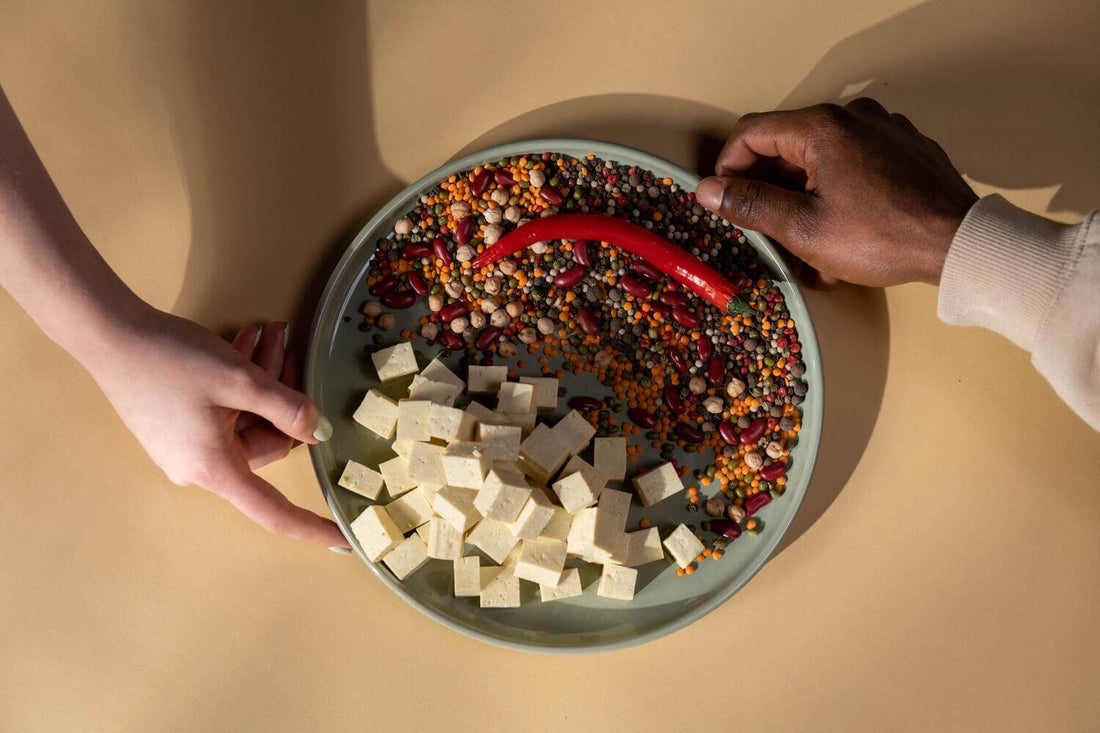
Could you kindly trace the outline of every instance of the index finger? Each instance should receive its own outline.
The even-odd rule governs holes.
[[[717,159],[716,170],[719,177],[748,170],[762,157],[777,157],[806,170],[810,151],[808,147],[809,132],[818,122],[818,108],[806,108],[797,110],[745,114],[740,118],[733,128]]]

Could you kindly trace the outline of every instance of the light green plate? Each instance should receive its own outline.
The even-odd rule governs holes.
[[[693,191],[699,177],[667,161],[625,146],[579,139],[535,139],[494,147],[452,161],[411,184],[377,213],[355,238],[330,278],[313,322],[305,374],[305,389],[336,426],[333,440],[309,448],[320,484],[337,523],[368,567],[396,593],[430,617],[468,636],[509,648],[548,652],[586,652],[617,649],[649,641],[686,626],[721,605],[758,572],[789,529],[810,482],[819,447],[823,410],[823,377],[817,340],[806,305],[782,260],[763,234],[744,232],[780,285],[797,326],[809,386],[799,444],[793,449],[786,493],[759,512],[765,526],[759,537],[746,534],[730,544],[724,559],[704,562],[692,576],[678,577],[671,562],[659,562],[640,567],[636,597],[631,603],[597,597],[598,566],[582,564],[583,596],[541,604],[534,584],[523,583],[523,605],[515,609],[480,609],[476,598],[453,598],[451,562],[433,560],[403,583],[396,580],[383,565],[368,562],[348,526],[368,501],[335,485],[348,458],[372,465],[393,456],[389,444],[353,422],[351,415],[366,390],[379,386],[365,348],[372,336],[358,331],[360,303],[369,298],[364,278],[378,239],[391,235],[394,222],[414,206],[419,195],[449,175],[503,157],[553,151],[579,158],[589,154],[621,163],[639,166]],[[697,525],[706,518],[703,512],[687,513],[685,498],[673,498],[644,511],[646,516],[665,531],[682,522]],[[610,396],[610,390],[597,383],[592,375],[572,376],[569,372],[562,383],[574,395]],[[398,314],[398,326],[387,334],[386,346],[398,342],[400,328],[417,328],[417,318],[427,311],[422,304]],[[442,350],[417,340],[422,365]],[[705,463],[699,455],[680,454],[677,459],[695,469]],[[385,386],[392,396],[402,395],[411,377]],[[634,503],[628,529],[636,528],[643,509]],[[537,375],[535,358],[528,365],[520,374]],[[641,461],[657,459],[656,452],[647,447]],[[456,354],[448,364],[458,372]]]

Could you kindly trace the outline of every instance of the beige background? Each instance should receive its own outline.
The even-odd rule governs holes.
[[[884,292],[852,288],[810,298],[824,348],[829,407],[821,467],[791,541],[735,600],[683,632],[639,648],[595,657],[554,658],[507,652],[468,640],[418,615],[356,561],[268,535],[204,492],[173,487],[147,459],[85,374],[0,293],[0,730],[486,730],[693,729],[1095,730],[1100,724],[1100,438],[1063,406],[1021,352],[994,335],[939,324],[933,288],[909,285]],[[637,144],[701,169],[737,114],[871,93],[939,140],[981,192],[997,190],[1032,210],[1072,221],[1100,201],[1100,63],[1095,46],[1097,3],[859,0],[842,2],[486,3],[0,2],[0,80],[77,217],[112,265],[148,300],[222,331],[258,319],[295,318],[300,341],[318,283],[355,228],[407,181],[473,145],[535,133],[589,135]],[[297,502],[324,509],[305,451],[266,472]]]

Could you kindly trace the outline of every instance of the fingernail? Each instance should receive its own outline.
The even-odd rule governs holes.
[[[258,347],[262,334],[263,330],[262,326],[257,326],[254,341],[253,347],[254,349]]]
[[[337,554],[344,555],[348,555],[352,553],[351,549],[346,547],[338,546],[330,546],[328,549],[332,552]]]
[[[313,433],[313,437],[319,441],[324,442],[330,439],[333,434],[333,427],[331,423],[324,415],[320,415],[318,419],[317,425]]]
[[[283,324],[284,331],[284,335],[283,342],[284,350],[285,352],[288,346],[289,334],[289,325],[286,323]]]
[[[699,204],[705,208],[713,211],[718,209],[721,205],[725,187],[725,183],[720,179],[716,177],[708,177],[701,181],[696,189],[696,198]]]

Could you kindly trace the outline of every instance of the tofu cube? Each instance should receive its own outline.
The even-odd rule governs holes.
[[[546,495],[544,490],[540,488],[534,488],[523,505],[517,517],[509,523],[510,529],[517,538],[525,540],[531,540],[539,537],[547,525],[553,518],[557,509]],[[559,540],[563,541],[567,538],[563,536]]]
[[[546,538],[566,541],[574,516],[561,507],[555,506],[553,509],[553,515],[541,532],[540,536]]]
[[[536,409],[542,411],[556,409],[558,401],[559,380],[551,377],[520,377],[519,382],[523,384],[530,384],[535,388],[534,399],[534,405]]]
[[[427,426],[429,436],[449,443],[457,441],[472,441],[477,421],[469,412],[452,407],[433,403],[429,409]]]
[[[556,585],[560,582],[566,558],[566,543],[557,540],[545,539],[523,540],[519,555],[512,572],[518,578],[528,580],[543,585]]]
[[[472,401],[466,406],[465,411],[475,419],[480,424],[508,424],[507,420],[487,407],[476,401]]]
[[[349,460],[337,483],[344,488],[372,500],[376,500],[380,494],[384,483],[384,478],[380,473],[371,468],[353,460]]]
[[[396,402],[377,390],[373,389],[367,392],[358,408],[354,412],[353,419],[358,423],[383,438],[388,440],[394,437],[398,416],[398,406]]]
[[[482,517],[473,504],[478,492],[472,489],[447,486],[437,491],[432,502],[432,507],[436,514],[448,522],[458,531],[465,532],[474,526]]]
[[[500,387],[507,380],[508,366],[486,366],[470,365],[468,371],[468,394],[496,394]]]
[[[428,522],[433,517],[433,511],[424,494],[423,490],[419,487],[408,492],[399,498],[386,505],[386,509],[394,523],[402,534],[406,533]]]
[[[407,474],[409,479],[421,484],[432,484],[438,486],[444,485],[446,481],[442,466],[441,458],[446,449],[445,447],[423,442],[414,442],[409,455]]]
[[[409,400],[421,400],[448,406],[452,406],[461,392],[460,388],[445,382],[436,382],[420,375],[416,375],[412,380],[409,391]]]
[[[479,557],[474,556],[460,558],[455,560],[453,573],[454,579],[454,593],[456,597],[475,597],[480,595],[481,587],[481,570]]]
[[[596,595],[607,598],[626,601],[633,600],[638,571],[636,569],[614,565],[604,565]]]
[[[498,563],[503,563],[512,549],[517,544],[518,540],[511,532],[506,523],[487,518],[477,523],[467,536],[467,541],[479,549],[494,561]]]
[[[626,492],[608,489],[604,489],[599,496],[598,506],[602,516],[618,531],[625,531],[631,499],[631,494]]]
[[[383,563],[390,569],[399,580],[403,580],[422,567],[429,559],[426,545],[418,535],[414,534],[404,540],[382,558]]]
[[[704,549],[702,542],[684,524],[680,524],[664,541],[664,545],[673,559],[680,568],[687,568]]]
[[[542,602],[547,602],[581,595],[582,589],[579,572],[576,568],[571,568],[564,571],[557,586],[540,585],[540,598]]]
[[[408,477],[408,461],[404,458],[398,456],[379,464],[379,470],[383,477],[388,494],[392,498],[396,498],[416,487],[417,483]]]
[[[459,393],[465,391],[466,387],[465,382],[451,371],[442,361],[437,358],[432,361],[420,372],[420,376],[436,382],[442,382],[450,384],[457,388]]]
[[[410,457],[412,448],[415,443],[423,441],[405,440],[396,440],[391,444],[391,449],[399,456],[407,461]]]
[[[627,459],[626,450],[627,440],[623,437],[598,437],[593,440],[594,450],[594,456],[593,465],[610,481],[621,481],[625,480]]]
[[[497,416],[498,423],[519,427],[521,431],[521,435],[524,439],[533,431],[536,426],[537,416],[536,412],[526,413],[507,413],[498,411],[493,414]]]
[[[569,456],[568,451],[547,426],[539,423],[534,429],[530,435],[521,443],[519,463],[523,472],[541,486],[559,469]]]
[[[562,477],[551,486],[557,495],[562,506],[571,513],[575,513],[596,503],[607,481],[599,471],[579,457],[573,456],[562,471]]]
[[[520,606],[520,590],[519,581],[508,568],[495,568],[483,578],[484,583],[480,595],[480,608],[512,608]]]
[[[474,504],[483,517],[499,520],[503,522],[511,522],[516,519],[532,492],[523,474],[508,468],[494,466],[488,473],[476,498]]]
[[[683,490],[684,486],[680,477],[675,468],[669,461],[633,478],[633,484],[642,505],[647,507],[666,499]]]
[[[626,560],[623,564],[629,567],[635,567],[664,559],[664,552],[657,527],[652,527],[644,530],[627,533],[628,540],[626,554]]]
[[[370,505],[349,526],[369,560],[376,562],[384,555],[398,545],[403,540],[403,534],[384,507],[377,505]]]
[[[379,380],[383,382],[388,382],[406,375],[417,373],[418,369],[414,351],[410,342],[406,341],[394,346],[371,353],[371,358],[378,374]]]
[[[498,392],[498,399],[497,412],[506,413],[531,413],[535,411],[534,394],[534,389],[532,385],[513,382],[505,382],[500,385]]]
[[[616,558],[625,558],[627,541],[625,532],[616,531],[610,523],[601,520],[598,507],[592,507],[582,510],[574,515],[567,539],[567,553],[592,562],[607,563]]]
[[[583,451],[596,433],[596,429],[576,410],[572,410],[554,426],[553,431],[560,443],[564,445],[569,455],[575,455]]]
[[[408,440],[426,442],[430,440],[430,435],[428,429],[428,422],[430,410],[432,403],[424,400],[401,400],[398,404],[398,417],[396,435],[397,441]]]
[[[461,560],[464,545],[463,533],[458,530],[447,521],[438,517],[433,517],[428,523],[427,555],[431,558],[449,560]]]
[[[430,520],[429,523],[420,526],[416,528],[415,532],[427,545],[429,537],[428,532],[430,525]]]
[[[480,489],[492,464],[490,458],[478,443],[460,441],[452,444],[446,448],[441,458],[447,485],[464,488]]]
[[[517,426],[505,425],[480,424],[477,431],[478,440],[493,461],[517,461],[519,456],[519,450],[521,439],[521,428]]]

